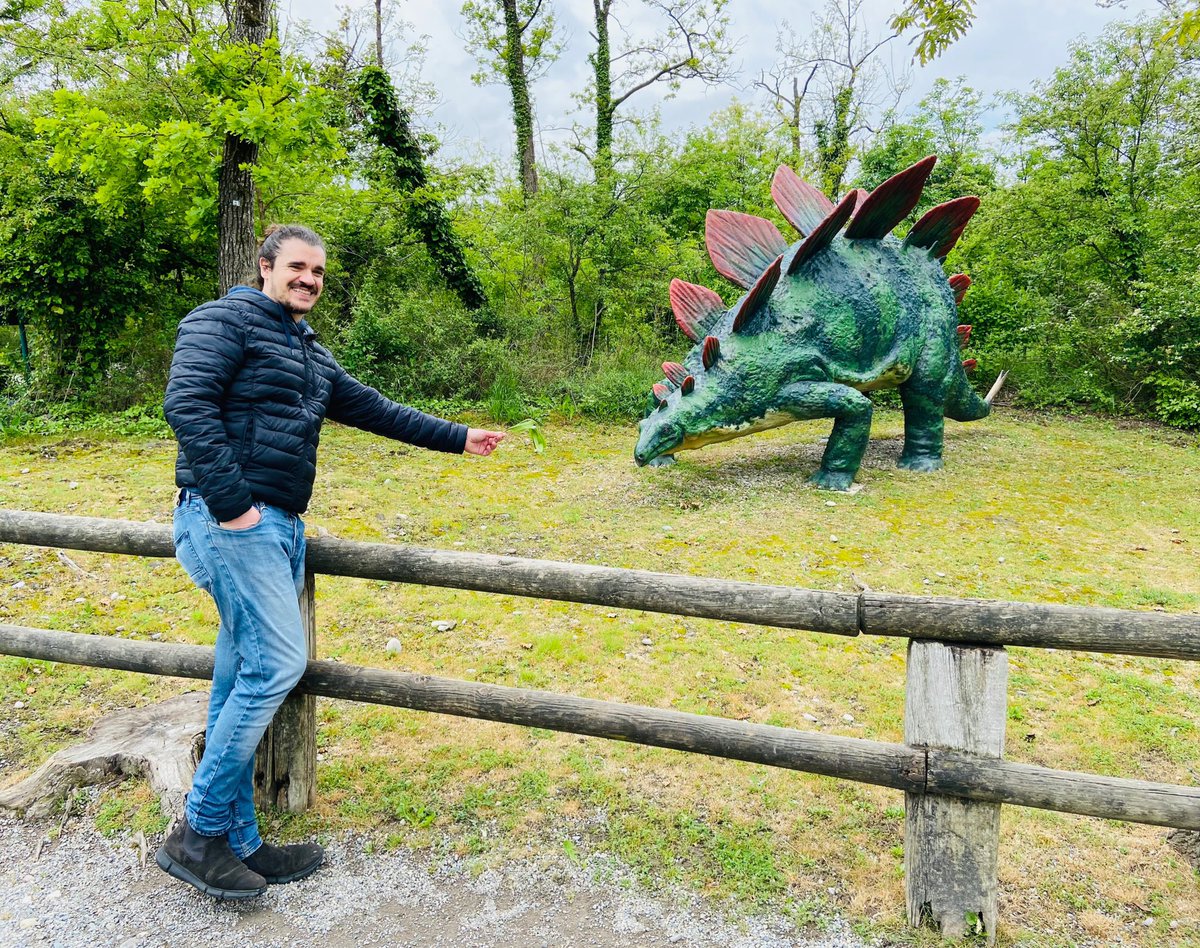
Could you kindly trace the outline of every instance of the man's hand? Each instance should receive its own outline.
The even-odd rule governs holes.
[[[244,513],[233,520],[224,522],[219,522],[219,526],[225,529],[235,530],[246,529],[255,525],[261,520],[261,512],[253,506]]]
[[[506,437],[505,433],[474,428],[468,429],[464,452],[480,456],[487,456],[491,454],[500,442]]]

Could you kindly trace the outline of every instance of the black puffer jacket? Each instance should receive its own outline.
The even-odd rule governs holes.
[[[300,514],[306,509],[312,493],[320,428],[326,418],[422,447],[461,454],[466,440],[467,428],[398,404],[351,377],[315,339],[315,334],[304,322],[296,323],[283,307],[258,290],[240,285],[220,300],[201,305],[180,322],[163,408],[180,446],[176,469],[176,486],[198,488],[212,514],[221,522],[237,518],[258,500]]]

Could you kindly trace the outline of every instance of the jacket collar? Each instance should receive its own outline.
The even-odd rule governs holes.
[[[240,302],[250,303],[269,315],[280,320],[284,326],[285,336],[290,340],[293,334],[310,341],[314,340],[319,336],[304,319],[296,321],[284,307],[259,289],[245,285],[236,285],[228,293],[225,298],[235,298]]]

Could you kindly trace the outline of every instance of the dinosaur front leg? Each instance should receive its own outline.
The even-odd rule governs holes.
[[[926,472],[939,470],[943,467],[942,457],[944,428],[943,410],[945,397],[944,386],[929,385],[921,380],[911,379],[899,387],[904,413],[905,435],[903,450],[898,466],[905,469]]]
[[[872,412],[872,404],[866,396],[854,389],[837,383],[817,382],[800,382],[787,387],[780,394],[779,407],[799,420],[833,417],[835,421],[819,470],[809,481],[820,488],[843,491],[849,488],[859,468],[869,437]]]

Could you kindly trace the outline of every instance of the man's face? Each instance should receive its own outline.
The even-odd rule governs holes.
[[[322,291],[325,272],[326,256],[323,248],[311,246],[299,238],[290,238],[281,244],[274,265],[264,258],[259,259],[260,273],[264,283],[263,292],[296,316],[311,312]]]

